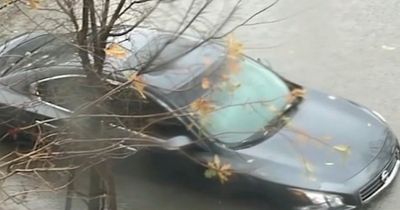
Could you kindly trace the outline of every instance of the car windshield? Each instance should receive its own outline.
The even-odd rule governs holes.
[[[251,138],[255,133],[264,132],[264,128],[268,126],[284,109],[288,102],[289,88],[285,82],[275,74],[251,59],[245,58],[239,64],[239,71],[235,73],[231,73],[228,81],[222,74],[222,78],[215,82],[217,87],[212,88],[201,97],[202,105],[205,106],[205,102],[209,103],[208,108],[212,107],[212,111],[203,116],[199,116],[199,121],[203,128],[211,135],[215,137],[220,141],[227,144],[237,144],[245,141],[247,142],[252,140]],[[208,82],[203,79],[203,83]]]
[[[166,101],[176,107],[189,107],[189,111],[197,113],[196,118],[202,130],[225,144],[238,144],[244,141],[248,142],[254,139],[255,134],[264,133],[264,128],[268,127],[276,117],[280,115],[288,103],[289,87],[280,77],[255,61],[244,56],[233,60],[228,56],[225,48],[211,42],[206,43],[195,49],[183,54],[179,59],[170,59],[180,52],[184,52],[194,46],[193,41],[182,38],[170,45],[158,56],[157,61],[170,61],[143,75],[143,80],[150,85],[146,88],[152,88]],[[132,72],[131,67],[139,64],[138,60],[146,57],[158,47],[150,44],[137,52],[126,64],[126,70],[122,73],[128,77]]]

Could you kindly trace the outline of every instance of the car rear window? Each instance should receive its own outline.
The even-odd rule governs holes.
[[[44,34],[32,38],[28,36],[27,38],[20,38],[19,43],[13,43],[14,46],[9,46],[5,48],[3,54],[0,53],[0,76],[5,76],[30,69],[41,67],[51,66],[68,61],[75,55],[75,48],[72,44],[70,35],[56,35]],[[9,42],[11,45],[12,41]]]

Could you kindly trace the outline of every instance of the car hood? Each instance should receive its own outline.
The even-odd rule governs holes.
[[[324,94],[313,90],[309,90],[303,101],[296,106],[294,111],[289,116],[288,123],[272,136],[258,144],[237,151],[252,165],[254,173],[262,178],[286,184],[298,185],[306,182],[308,187],[314,183],[316,188],[322,183],[341,183],[353,177],[367,166],[374,160],[384,147],[389,131],[383,120],[369,110],[350,101],[337,97]]]

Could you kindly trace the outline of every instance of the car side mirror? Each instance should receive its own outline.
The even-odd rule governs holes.
[[[181,136],[176,136],[169,139],[168,139],[162,143],[162,147],[167,150],[178,150],[186,146],[193,144],[193,142],[190,138],[186,136],[180,135]]]

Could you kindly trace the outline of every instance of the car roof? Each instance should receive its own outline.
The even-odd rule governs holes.
[[[161,90],[166,93],[170,91],[178,89],[211,68],[216,66],[225,60],[225,50],[220,44],[209,41],[205,41],[201,39],[183,35],[179,36],[171,32],[159,31],[140,28],[133,31],[124,37],[120,37],[112,42],[120,43],[121,46],[128,50],[128,55],[124,59],[116,58],[107,58],[112,65],[108,69],[112,72],[128,78],[133,74],[140,72],[143,76],[144,81],[150,85],[157,87]]]
[[[202,74],[211,66],[216,66],[224,60],[224,51],[221,45],[211,42],[206,42],[200,39],[186,36],[178,36],[173,33],[145,28],[138,28],[123,36],[115,37],[109,40],[110,43],[119,43],[127,52],[127,56],[121,59],[109,56],[105,62],[104,72],[107,74],[113,74],[122,78],[128,79],[132,74],[139,72],[144,75],[144,81],[150,85],[166,93],[170,91],[175,90]],[[25,71],[36,71],[41,68],[47,68],[57,66],[75,66],[79,68],[80,64],[75,45],[71,44],[71,34],[58,34],[32,33],[19,36],[8,43],[2,53],[0,50],[0,77],[9,75]]]

